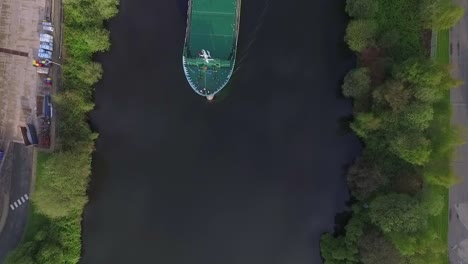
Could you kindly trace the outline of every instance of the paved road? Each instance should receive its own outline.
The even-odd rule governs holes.
[[[5,161],[1,173],[11,173],[10,203],[17,201],[20,197],[24,197],[24,194],[29,194],[31,181],[32,169],[33,149],[20,144],[12,143],[10,145],[9,154]],[[23,234],[27,220],[29,201],[25,201],[20,205],[13,210],[8,207],[9,213],[3,230],[0,234],[0,263],[2,263],[7,254],[19,243]]]
[[[449,203],[450,207],[449,224],[449,251],[450,263],[458,264],[461,263],[468,263],[468,145],[466,144],[458,148],[455,165],[455,171],[458,176],[462,178],[461,182],[451,188]],[[451,94],[452,107],[453,111],[453,122],[458,125],[464,126],[468,126],[468,34],[468,15],[465,15],[461,21],[452,29],[450,38],[451,44],[451,62],[454,68],[453,70],[456,77],[464,81],[463,85],[453,90]],[[468,10],[468,0],[457,0],[457,2]]]

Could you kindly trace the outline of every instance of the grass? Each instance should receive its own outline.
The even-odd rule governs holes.
[[[443,197],[444,205],[445,205],[441,213],[438,216],[429,218],[429,224],[432,230],[436,231],[438,235],[444,241],[448,249],[448,217],[449,209],[448,211],[449,197],[449,189],[445,187],[439,186],[433,186],[431,187],[435,194],[439,194]],[[437,50],[434,59],[440,63],[449,64],[450,60],[449,55],[449,30],[445,30],[438,32],[437,45]],[[447,93],[446,97],[438,105],[436,111],[443,117],[440,121],[444,122],[446,126],[450,126],[451,107],[450,100],[450,93]],[[452,151],[448,151],[444,154],[448,157],[439,157],[446,161],[451,161],[451,157],[447,155],[451,155]],[[449,264],[448,252],[447,252],[442,264]],[[451,166],[450,162],[449,162],[448,166]]]
[[[447,30],[443,30],[438,33],[437,46],[436,58],[435,59],[439,62],[446,64],[450,64],[449,51],[449,31]]]

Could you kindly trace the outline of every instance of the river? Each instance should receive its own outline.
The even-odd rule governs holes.
[[[354,59],[342,40],[347,19],[344,13],[344,0],[243,0],[239,46],[238,67],[224,96],[211,104],[194,93],[187,84],[181,66],[181,57],[185,31],[184,0],[121,0],[119,16],[109,22],[112,46],[110,52],[97,56],[103,65],[105,74],[95,93],[96,107],[91,116],[93,128],[100,133],[93,159],[93,173],[90,190],[90,201],[85,210],[83,225],[83,249],[82,264],[288,264],[320,264],[319,239],[321,233],[333,230],[335,215],[344,210],[348,195],[344,173],[345,168],[359,153],[359,143],[354,136],[343,131],[341,120],[351,114],[351,103],[340,96],[339,87],[345,73],[354,66]]]

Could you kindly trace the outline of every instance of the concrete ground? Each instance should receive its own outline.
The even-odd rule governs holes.
[[[31,120],[35,114],[36,102],[36,92],[39,79],[35,69],[32,65],[32,61],[37,54],[37,48],[39,44],[39,24],[42,20],[46,12],[46,0],[0,0],[0,47],[24,52],[28,53],[28,57],[0,53],[0,148],[10,141],[23,141],[18,126],[23,125]]]
[[[3,230],[0,234],[0,263],[2,263],[7,254],[13,249],[15,248],[20,241],[24,232],[27,221],[29,203],[29,199],[25,199],[24,197],[29,197],[31,184],[33,157],[33,147],[25,147],[23,144],[13,143],[9,145],[8,150],[9,154],[5,159],[4,163],[0,171],[0,182],[5,179],[5,175],[15,175],[10,179],[5,181],[9,184],[9,196],[9,206],[7,207],[8,213],[3,224],[4,226]]]
[[[461,263],[468,263],[468,145],[464,144],[458,148],[454,165],[456,174],[461,178],[461,182],[450,189],[449,208],[450,208],[449,223],[449,251],[450,263],[458,264]],[[453,118],[454,124],[464,127],[468,127],[468,31],[468,17],[466,13],[461,21],[453,28],[450,35],[451,59],[454,76],[459,79],[464,81],[464,84],[457,88],[451,91],[451,95]],[[468,0],[457,0],[458,3],[468,10]],[[466,138],[464,142],[468,142]]]

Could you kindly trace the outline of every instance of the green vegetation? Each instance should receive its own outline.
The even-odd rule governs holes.
[[[87,114],[94,106],[91,101],[93,90],[92,86],[99,80],[102,74],[102,69],[100,65],[92,61],[92,57],[95,52],[108,50],[109,46],[109,32],[104,29],[103,22],[117,13],[118,0],[69,0],[64,3],[64,49],[66,54],[63,66],[63,90],[54,97],[60,113],[60,120],[59,125],[60,135],[59,142],[60,148],[51,154],[39,153],[37,164],[37,180],[36,189],[32,196],[32,208],[26,232],[22,242],[15,251],[10,254],[5,263],[18,264],[67,264],[78,263],[81,249],[81,217],[83,208],[87,200],[86,191],[89,179],[91,164],[91,155],[97,135],[91,131],[87,123]]]
[[[464,11],[450,0],[347,0],[346,10],[353,19],[348,26],[345,38],[350,48],[358,53],[359,67],[349,72],[345,78],[342,88],[345,96],[353,99],[355,119],[350,126],[361,139],[365,146],[362,156],[350,168],[347,176],[349,188],[357,201],[352,208],[353,215],[345,228],[345,234],[337,236],[326,234],[321,238],[321,252],[326,264],[351,263],[384,263],[433,264],[448,263],[447,248],[448,216],[448,187],[455,182],[451,164],[455,146],[459,143],[458,131],[451,124],[449,89],[460,84],[449,75],[449,46],[448,30],[462,15]],[[427,28],[439,30],[437,54],[434,60],[427,58],[429,43]],[[367,30],[355,30],[356,23],[366,22]]]
[[[464,9],[461,7],[456,5],[453,1],[441,0],[422,0],[421,9],[422,16],[424,23],[424,27],[435,30],[445,30],[450,28],[462,17],[464,13]]]

